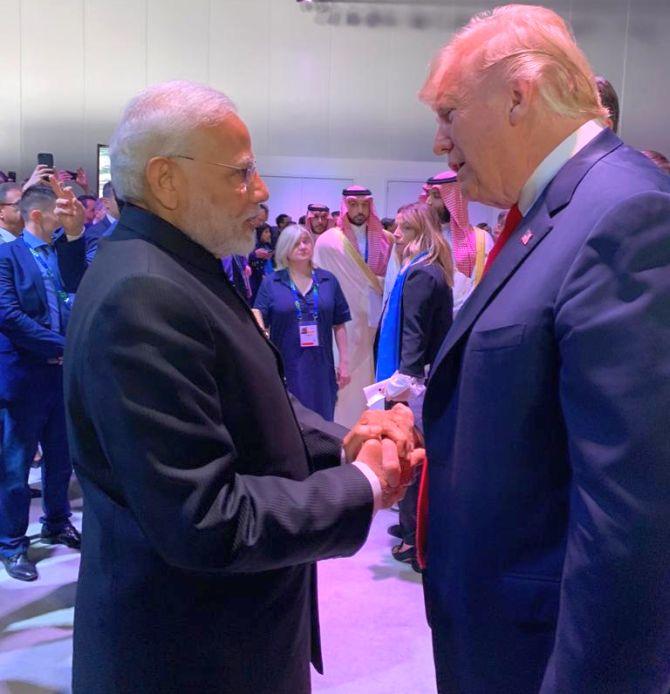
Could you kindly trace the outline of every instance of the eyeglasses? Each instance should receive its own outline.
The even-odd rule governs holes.
[[[248,165],[242,167],[220,162],[212,162],[195,158],[187,155],[170,155],[171,158],[180,158],[226,168],[237,171],[242,174],[244,186],[248,187],[254,179],[258,172],[256,161],[252,160]]]

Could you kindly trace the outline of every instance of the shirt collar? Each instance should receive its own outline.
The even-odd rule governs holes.
[[[13,241],[16,237],[8,230],[0,226],[0,241],[7,243]]]
[[[42,247],[49,247],[48,243],[34,235],[26,229],[24,227],[23,236],[24,242],[31,248],[36,249]]]
[[[565,164],[603,131],[604,127],[596,120],[591,120],[583,124],[560,143],[538,166],[522,188],[518,203],[519,211],[525,216],[548,185]]]

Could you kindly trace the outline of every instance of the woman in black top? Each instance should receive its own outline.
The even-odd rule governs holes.
[[[401,207],[396,218],[395,241],[404,245],[401,269],[386,303],[376,341],[376,374],[378,382],[385,382],[383,388],[388,404],[399,401],[407,402],[414,413],[416,426],[422,429],[421,414],[427,372],[452,322],[453,308],[453,261],[450,249],[442,235],[439,219],[433,209],[425,203],[415,203]],[[409,488],[400,506],[400,532],[403,542],[393,549],[393,556],[400,561],[415,563],[414,537],[416,525],[417,479]]]

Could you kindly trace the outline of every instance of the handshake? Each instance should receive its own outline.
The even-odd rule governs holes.
[[[410,409],[403,404],[396,404],[391,410],[367,410],[343,440],[343,447],[347,462],[358,461],[366,464],[377,476],[380,482],[382,491],[382,508],[388,508],[402,499],[407,487],[411,483],[415,469],[425,463],[425,451],[418,432],[414,428],[414,418]]]

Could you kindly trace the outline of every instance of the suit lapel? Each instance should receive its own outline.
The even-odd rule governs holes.
[[[577,187],[589,170],[601,159],[622,145],[621,141],[610,129],[605,129],[564,165],[510,237],[490,268],[459,312],[440,349],[432,367],[431,376],[452,349],[466,334],[483,311],[522,264],[553,228],[552,218],[569,203]]]
[[[21,238],[19,243],[16,247],[20,263],[30,278],[45,309],[48,311],[48,302],[43,278],[36,261],[25,241]]]
[[[553,228],[550,217],[544,204],[536,204],[535,208],[522,221],[507,241],[492,265],[458,313],[442,345],[434,362],[433,371],[450,351],[469,330],[485,308],[495,297],[518,268]]]

